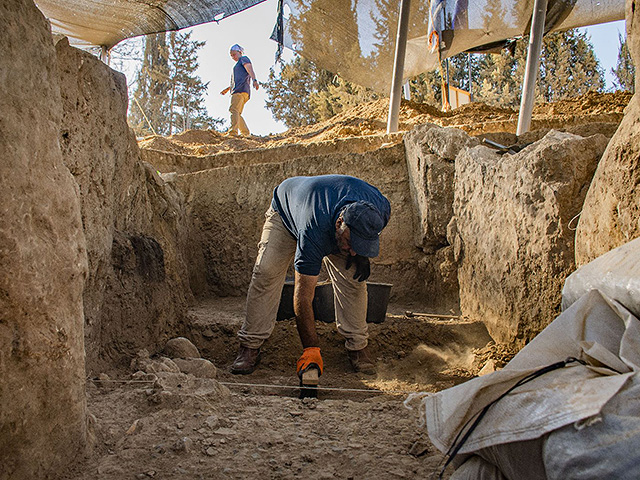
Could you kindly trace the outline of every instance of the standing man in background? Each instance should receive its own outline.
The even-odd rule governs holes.
[[[244,55],[244,50],[239,44],[234,44],[230,49],[230,56],[236,63],[232,71],[230,86],[219,92],[222,96],[231,91],[231,104],[229,110],[231,114],[231,125],[226,135],[238,135],[249,136],[250,132],[244,120],[241,116],[244,106],[250,97],[251,87],[251,82],[257,91],[259,87],[250,59]]]

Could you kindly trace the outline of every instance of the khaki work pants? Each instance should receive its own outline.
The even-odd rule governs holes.
[[[258,253],[247,296],[246,317],[238,336],[242,345],[251,348],[259,348],[271,334],[275,326],[280,299],[288,268],[294,257],[296,250],[296,240],[285,227],[278,213],[270,207],[265,215],[266,219],[258,249]],[[367,346],[368,328],[366,321],[367,297],[366,282],[359,282],[353,279],[354,269],[346,270],[346,255],[337,254],[325,257],[324,263],[334,288],[334,301],[338,333],[346,338],[345,345],[348,350],[359,350]]]
[[[249,99],[249,94],[245,92],[231,94],[231,104],[229,110],[231,114],[231,126],[229,130],[230,133],[239,133],[242,135],[247,136],[251,134],[244,120],[241,115],[245,104]]]

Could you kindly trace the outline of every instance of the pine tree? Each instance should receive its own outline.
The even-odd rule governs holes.
[[[540,62],[540,72],[537,83],[536,96],[537,101],[551,102],[578,96],[590,91],[602,91],[605,87],[603,72],[593,50],[593,46],[587,38],[585,33],[580,33],[577,29],[564,32],[547,34],[543,40]],[[499,54],[488,54],[481,59],[478,73],[474,80],[474,99],[491,105],[514,108],[519,106],[522,82],[526,65],[528,37],[517,40],[512,54],[509,50],[504,50]]]
[[[379,98],[375,92],[355,84],[346,81],[340,77],[324,69],[319,68],[309,61],[300,56],[296,56],[290,63],[281,63],[279,75],[274,68],[270,68],[269,81],[263,86],[267,95],[266,107],[271,111],[274,118],[283,122],[290,128],[319,122],[329,118],[346,109]]]
[[[358,40],[358,26],[355,3],[350,1],[320,0],[315,0],[311,2],[299,2],[300,14],[292,17],[289,26],[291,35],[297,51],[312,58],[317,58],[321,56],[324,67],[336,73],[357,71],[362,61],[362,56]],[[340,22],[332,22],[332,18],[338,18]]]
[[[277,120],[282,121],[289,127],[293,127],[316,123],[319,119],[309,101],[310,95],[319,88],[328,84],[329,80],[322,70],[316,68],[314,64],[300,56],[296,56],[290,63],[279,63],[279,73],[272,67],[269,74],[269,81],[263,86],[267,95],[266,106],[272,113],[273,117]]]
[[[170,32],[170,52],[169,56],[170,74],[168,82],[170,86],[169,115],[169,136],[175,131],[183,131],[189,129],[206,129],[221,125],[223,121],[209,117],[204,104],[204,97],[209,83],[205,83],[195,74],[198,67],[197,54],[198,50],[204,46],[205,42],[199,42],[191,40],[191,32],[185,33]]]
[[[153,134],[168,135],[188,129],[219,127],[223,123],[223,119],[214,119],[208,116],[203,102],[207,87],[195,73],[198,67],[197,52],[205,43],[191,40],[191,32],[187,33],[172,32],[145,36],[142,64],[136,79],[136,85],[129,111],[129,123],[138,136]]]
[[[509,49],[502,50],[500,54],[486,54],[481,56],[476,75],[473,79],[474,87],[474,100],[483,102],[494,106],[515,107],[519,104],[520,88],[524,71],[519,68],[520,64],[524,65],[526,57],[524,42],[517,42],[514,55]]]
[[[425,103],[433,106],[440,107],[442,102],[442,98],[441,77],[439,72],[435,70],[418,75],[409,81],[410,88],[411,100],[417,103]]]
[[[541,56],[541,70],[538,85],[538,99],[548,102],[552,102],[578,96],[591,91],[604,91],[604,73],[594,52],[592,44],[588,41],[587,34],[574,29],[558,33],[552,33],[545,36]]]
[[[137,85],[133,97],[133,104],[129,111],[129,123],[137,135],[147,135],[151,133],[165,134],[167,130],[168,98],[167,80],[169,76],[168,60],[169,56],[165,32],[145,37],[142,64],[136,80]]]
[[[626,40],[623,36],[619,34],[619,50],[617,63],[615,69],[610,69],[615,78],[614,83],[619,90],[629,91],[635,94],[635,68],[628,47]]]

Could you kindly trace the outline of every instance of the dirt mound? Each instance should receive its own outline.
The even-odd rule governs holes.
[[[155,150],[174,153],[185,154],[191,153],[189,149],[173,141],[169,138],[155,135],[146,137],[138,141],[140,149]]]
[[[140,148],[199,156],[211,155],[222,152],[247,150],[259,148],[272,148],[290,144],[303,144],[328,141],[345,138],[382,134],[386,132],[389,103],[387,98],[357,106],[320,123],[290,129],[285,132],[268,136],[228,137],[212,130],[203,131],[191,130],[169,137],[151,136],[140,141]],[[430,105],[403,100],[400,108],[399,127],[400,131],[407,131],[420,124],[433,123],[442,126],[454,126],[474,135],[497,132],[515,132],[518,118],[518,111],[507,108],[496,107],[481,103],[471,103],[450,111],[444,112]],[[533,112],[532,129],[558,128],[597,122],[614,123],[621,121],[624,110],[632,95],[626,92],[606,93],[591,92],[575,99],[536,105]]]
[[[601,94],[603,93],[590,92],[575,99],[561,101],[553,103],[537,105],[534,111],[534,116],[553,115],[565,115],[570,116],[591,115],[607,113],[617,113],[622,115],[632,96],[632,93],[619,91],[620,92]]]

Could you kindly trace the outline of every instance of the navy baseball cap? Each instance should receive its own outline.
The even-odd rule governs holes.
[[[349,204],[344,208],[342,213],[344,221],[350,230],[350,236],[351,248],[359,255],[367,257],[376,257],[379,253],[379,235],[385,225],[384,220],[380,212],[372,203],[365,201],[358,201]]]

